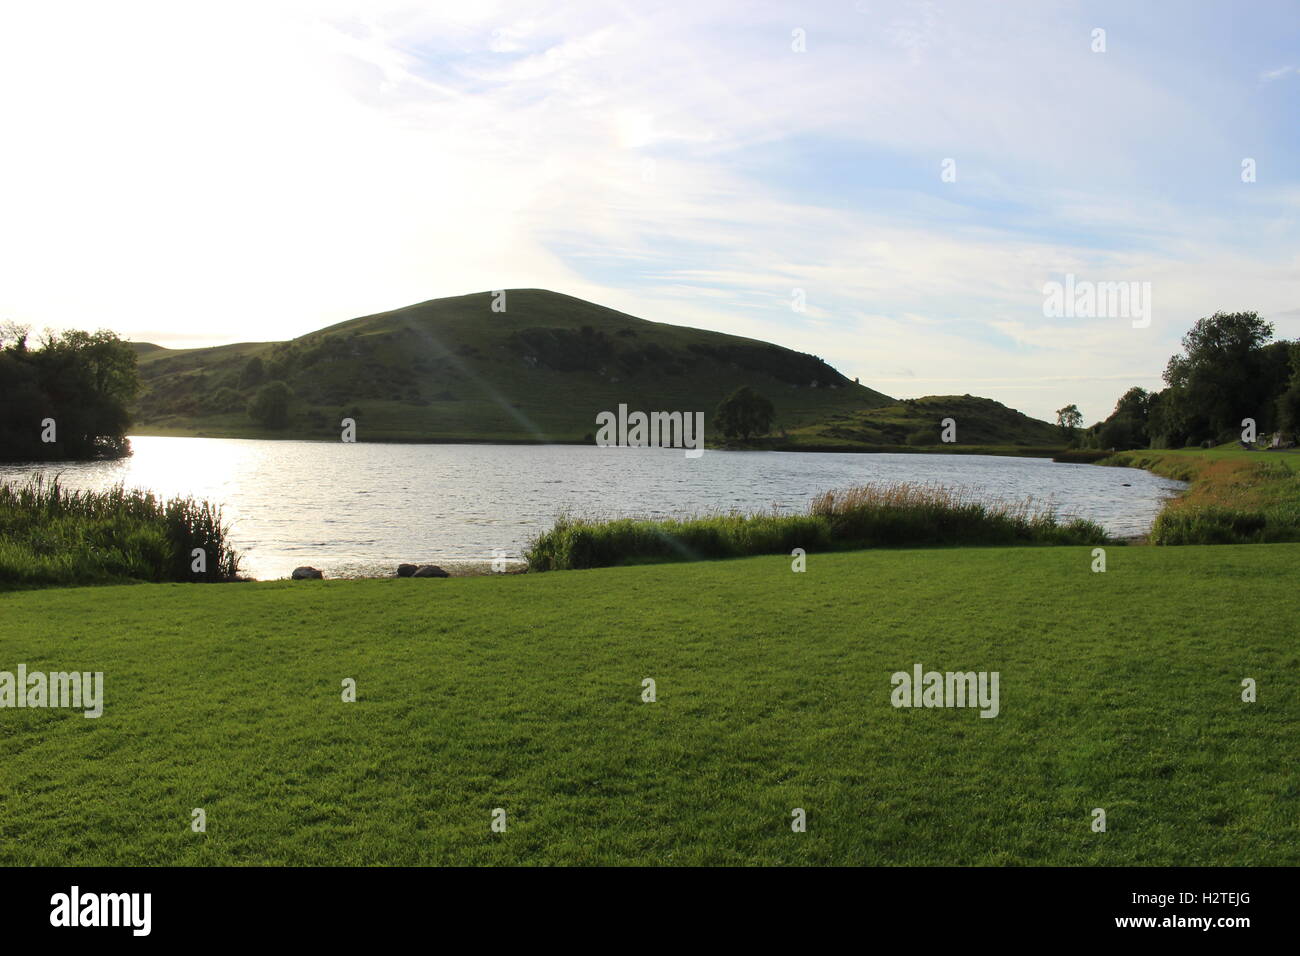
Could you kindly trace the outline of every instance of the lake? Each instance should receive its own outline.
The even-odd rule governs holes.
[[[103,488],[120,482],[166,495],[191,495],[221,503],[245,572],[258,579],[285,577],[297,565],[312,564],[330,577],[392,574],[398,562],[430,562],[465,568],[491,560],[498,548],[517,559],[528,540],[566,510],[584,516],[686,516],[701,512],[766,509],[802,510],[818,492],[875,481],[938,483],[1012,501],[1030,497],[1064,517],[1088,517],[1119,537],[1146,534],[1163,501],[1186,486],[1139,470],[1053,463],[1046,459],[971,455],[802,453],[706,451],[701,458],[687,459],[681,450],[547,445],[385,444],[134,437],[132,458],[109,462],[0,465],[0,480],[59,474],[69,488]]]

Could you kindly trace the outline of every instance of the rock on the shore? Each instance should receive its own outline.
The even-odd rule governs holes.
[[[403,563],[398,565],[397,572],[396,571],[398,577],[412,577],[418,569],[417,565],[407,563]]]
[[[418,578],[426,578],[437,577],[441,578],[450,577],[449,573],[437,566],[433,565],[422,565],[410,576]]]
[[[313,567],[307,566],[303,566],[294,569],[291,576],[292,580],[296,580],[323,579],[323,573]]]

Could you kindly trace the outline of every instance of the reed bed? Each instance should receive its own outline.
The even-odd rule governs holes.
[[[239,556],[229,544],[229,530],[217,505],[189,497],[163,499],[150,492],[118,486],[99,491],[66,489],[56,477],[47,481],[39,477],[22,484],[0,483],[0,588],[109,583],[133,580],[158,581],[227,581],[238,577]],[[195,570],[195,548],[203,551],[203,570]]]
[[[1061,521],[1050,504],[1027,500],[988,499],[978,493],[931,483],[874,483],[817,495],[804,514],[787,514],[772,510],[748,514],[734,512],[709,514],[680,519],[588,518],[563,515],[550,529],[535,537],[526,551],[530,571],[563,570],[640,563],[727,558],[763,554],[857,549],[932,546],[1101,544],[1110,541],[1101,526],[1083,519]]]

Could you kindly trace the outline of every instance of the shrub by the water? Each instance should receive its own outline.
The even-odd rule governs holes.
[[[46,482],[38,478],[24,485],[0,484],[0,588],[107,583],[133,580],[162,581],[226,581],[237,577],[239,557],[230,544],[219,506],[189,498],[162,499],[149,492],[115,487],[102,491],[75,491],[62,488],[57,479]],[[194,571],[194,548],[204,551],[205,571]]]
[[[828,548],[830,544],[829,526],[824,520],[808,515],[742,514],[735,513],[676,520],[621,519],[601,520],[564,516],[552,528],[535,539],[526,553],[530,570],[558,570],[680,560],[716,559],[767,553],[787,553],[794,548]]]
[[[1165,509],[1157,518],[1152,529],[1151,538],[1154,543],[1168,545],[1204,544],[1263,543],[1269,540],[1267,533],[1268,524],[1266,516],[1260,513],[1213,506],[1189,506]]]
[[[830,522],[832,540],[846,547],[906,547],[941,545],[987,545],[1033,543],[1060,544],[1104,543],[1107,539],[1102,527],[1080,518],[1062,525],[1051,508],[1037,507],[1031,498],[1018,501],[984,500],[974,494],[936,484],[904,483],[890,484],[869,484],[842,491],[829,491],[815,498],[810,507],[811,514],[824,517]]]
[[[759,513],[748,515],[733,512],[682,519],[656,520],[625,518],[604,520],[566,516],[532,541],[526,553],[530,570],[564,570],[652,562],[725,558],[764,554],[789,554],[794,548],[815,551],[884,547],[1035,544],[1103,544],[1109,540],[1100,525],[1081,519],[1061,523],[1050,509],[1036,508],[1032,502],[987,502],[941,485],[902,484],[872,485],[826,493],[813,500],[806,514]]]

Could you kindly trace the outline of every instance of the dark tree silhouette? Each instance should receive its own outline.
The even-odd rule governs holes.
[[[744,440],[765,434],[770,430],[774,415],[774,408],[770,400],[752,390],[749,386],[742,386],[721,402],[716,410],[713,421],[714,427],[728,438],[739,438]]]
[[[9,323],[0,329],[0,460],[46,460],[118,457],[130,453],[125,436],[130,424],[129,408],[140,388],[133,349],[110,331],[47,333],[38,349],[27,346],[28,329]]]

